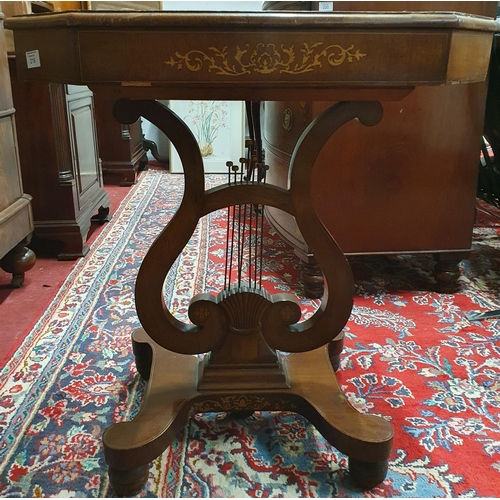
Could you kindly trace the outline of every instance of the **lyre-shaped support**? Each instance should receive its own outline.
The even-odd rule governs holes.
[[[247,412],[258,410],[282,410],[299,412],[311,421],[331,444],[349,456],[351,477],[363,487],[370,488],[385,479],[392,440],[392,427],[380,417],[360,414],[348,403],[339,386],[330,363],[327,344],[342,337],[342,330],[350,315],[353,297],[353,279],[348,263],[339,247],[316,215],[312,206],[310,180],[315,159],[329,136],[350,119],[357,118],[365,125],[375,125],[382,117],[382,107],[378,102],[340,103],[328,109],[313,121],[300,138],[293,156],[289,190],[254,182],[230,183],[205,191],[203,164],[195,138],[184,123],[172,112],[155,101],[118,101],[115,113],[119,121],[130,123],[142,116],[164,131],[178,151],[185,173],[185,191],[181,205],[169,224],[158,236],[143,261],[136,283],[136,308],[143,328],[134,333],[134,346],[141,372],[149,381],[147,392],[139,414],[130,422],[119,423],[108,428],[103,437],[106,460],[110,468],[110,479],[117,493],[123,495],[135,493],[147,480],[147,464],[156,458],[169,444],[190,413],[214,411]],[[163,298],[163,284],[168,271],[188,241],[201,217],[215,210],[240,204],[273,206],[294,215],[305,239],[312,250],[325,276],[325,292],[319,308],[308,320],[300,322],[300,308],[293,297],[284,295],[270,296],[261,290],[239,287],[222,291],[217,297],[202,293],[192,299],[189,309],[190,324],[179,321],[168,311]],[[204,354],[200,359],[190,354]]]
[[[166,133],[179,153],[185,172],[185,190],[181,205],[171,221],[154,242],[143,261],[136,283],[136,308],[142,325],[155,342],[169,350],[185,354],[198,354],[212,351],[222,342],[228,331],[225,316],[217,305],[216,297],[204,297],[204,310],[198,323],[191,325],[178,320],[166,309],[163,297],[163,283],[170,268],[189,240],[200,218],[213,211],[233,205],[244,204],[260,204],[273,206],[294,215],[305,239],[312,249],[325,277],[325,292],[320,306],[313,316],[304,322],[291,324],[284,319],[298,314],[290,312],[297,307],[294,301],[280,297],[262,311],[261,334],[270,348],[290,352],[303,352],[323,346],[340,334],[350,315],[354,287],[350,268],[344,255],[313,209],[310,190],[310,178],[316,158],[325,142],[341,125],[354,118],[367,125],[376,124],[382,117],[382,106],[376,102],[339,103],[324,112],[311,123],[300,138],[291,162],[290,189],[286,190],[271,185],[255,183],[227,184],[205,191],[203,163],[195,138],[186,125],[172,111],[155,101],[119,101],[115,107],[118,120],[130,123],[142,116]]]

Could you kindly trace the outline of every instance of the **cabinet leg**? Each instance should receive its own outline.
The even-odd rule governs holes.
[[[128,187],[136,184],[137,182],[137,173],[138,172],[134,169],[136,168],[125,171],[120,171],[119,173],[123,175],[124,179],[118,184],[122,187]]]
[[[90,226],[90,219],[88,226],[81,228],[76,227],[74,231],[59,234],[53,238],[62,242],[63,246],[62,250],[58,255],[57,259],[63,261],[70,260],[75,260],[78,258],[83,257],[89,252],[89,248],[86,244],[87,236]]]
[[[91,221],[94,222],[98,222],[99,224],[103,224],[110,221],[110,207],[106,207],[103,206],[99,207],[97,215],[91,217]]]
[[[148,159],[147,154],[144,154],[139,163],[139,166],[138,171],[141,172],[148,170]]]
[[[305,260],[301,260],[301,278],[304,288],[304,292],[307,297],[313,299],[317,299],[322,297],[324,292],[324,280],[322,272],[313,255],[307,255]]]
[[[29,271],[34,265],[36,261],[36,256],[34,252],[25,246],[29,241],[25,239],[8,252],[0,261],[0,266],[6,273],[12,273],[12,277],[11,286],[14,288],[19,288],[23,285],[24,281],[25,272]]]
[[[139,492],[145,485],[148,479],[150,466],[148,464],[131,470],[120,470],[112,468],[108,468],[108,474],[111,486],[116,494],[120,497],[129,497]]]
[[[459,265],[461,259],[455,257],[453,258],[448,258],[440,254],[434,254],[435,264],[433,274],[436,281],[436,291],[439,293],[455,293],[460,289],[458,281],[460,276]]]
[[[155,142],[147,139],[146,139],[143,134],[143,147],[146,152],[150,150],[152,154],[156,161],[160,163],[168,163],[168,159],[160,156],[158,150],[157,146]]]

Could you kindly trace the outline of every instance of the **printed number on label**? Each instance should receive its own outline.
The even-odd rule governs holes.
[[[41,66],[40,58],[38,50],[32,50],[34,51],[30,51],[26,52],[26,56],[27,64],[28,69],[39,67]]]
[[[324,12],[332,12],[333,10],[333,2],[331,1],[320,1],[319,4],[319,9],[317,10]]]

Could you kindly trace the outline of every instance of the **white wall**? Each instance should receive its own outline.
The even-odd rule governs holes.
[[[163,10],[185,10],[218,11],[261,11],[262,0],[210,0],[206,1],[186,0],[179,1],[162,1]]]
[[[261,0],[208,0],[204,1],[190,0],[179,0],[175,1],[162,1],[162,10],[189,11],[260,11],[263,3]],[[143,133],[147,139],[154,141],[157,145],[160,156],[164,157],[168,157],[169,144],[167,139],[164,134],[148,121],[143,119],[142,124]],[[148,153],[149,158],[153,159],[151,153]]]

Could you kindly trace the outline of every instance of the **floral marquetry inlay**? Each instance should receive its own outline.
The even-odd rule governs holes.
[[[227,45],[221,49],[214,47],[209,47],[205,50],[192,50],[183,55],[177,52],[164,64],[181,69],[185,68],[194,72],[199,71],[205,68],[220,75],[231,76],[239,76],[253,73],[270,74],[275,72],[296,75],[312,72],[327,65],[334,67],[339,66],[346,62],[351,63],[359,60],[366,55],[352,45],[346,48],[336,44],[325,46],[324,42],[318,42],[311,45],[304,43],[300,46],[291,45],[289,48],[282,45],[278,48],[275,44],[258,43],[253,49],[248,43],[243,49],[238,45],[234,53],[229,53]]]
[[[279,397],[269,397],[253,395],[236,395],[232,396],[223,396],[210,400],[210,399],[192,405],[192,412],[236,411],[249,410],[286,411],[292,411],[297,409],[297,405]]]

